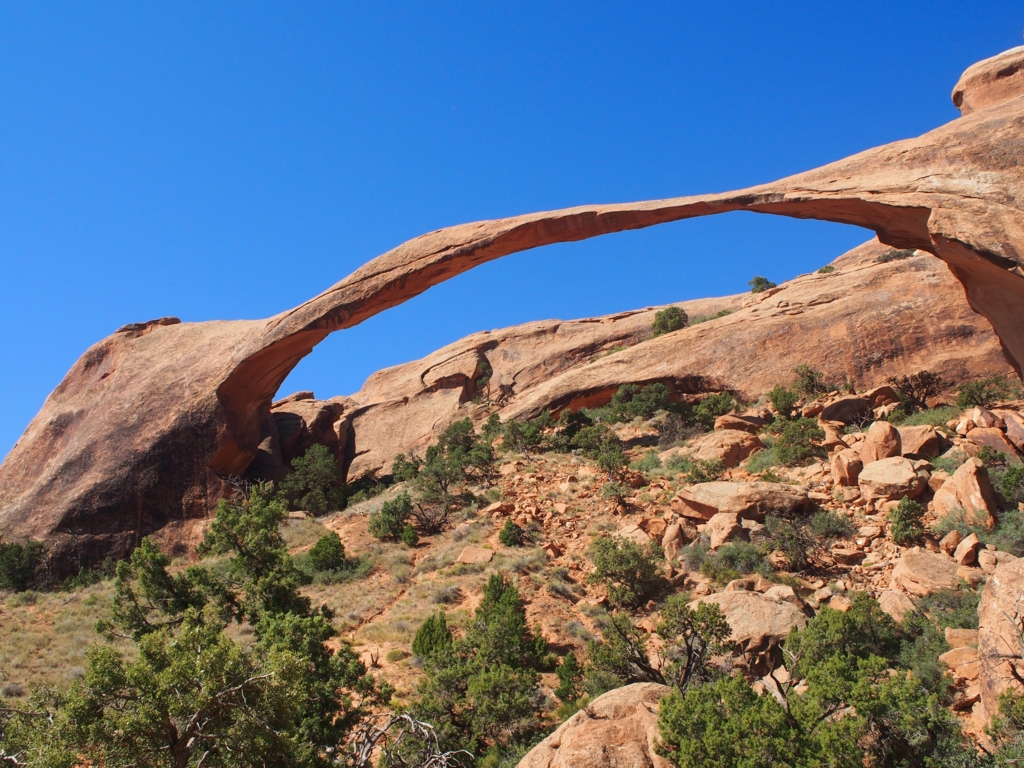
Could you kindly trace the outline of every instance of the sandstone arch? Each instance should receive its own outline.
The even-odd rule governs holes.
[[[918,138],[892,143],[786,179],[734,192],[612,205],[585,206],[450,227],[418,237],[376,258],[327,291],[297,307],[267,320],[181,323],[171,318],[127,326],[88,350],[55,389],[0,468],[0,537],[48,539],[56,550],[87,561],[128,551],[142,535],[201,519],[223,492],[223,476],[242,473],[254,456],[272,397],[293,367],[329,333],[352,326],[476,265],[523,250],[694,217],[739,210],[832,221],[870,228],[889,246],[926,250],[944,260],[962,283],[971,306],[991,322],[1018,374],[1024,360],[1024,219],[1024,47],[970,67],[953,92],[964,116]]]

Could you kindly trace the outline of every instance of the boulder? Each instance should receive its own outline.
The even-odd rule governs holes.
[[[637,524],[628,524],[616,532],[618,536],[634,542],[644,547],[650,544],[652,537]]]
[[[671,503],[672,507],[678,514],[695,519],[708,520],[719,512],[730,512],[745,518],[762,522],[766,514],[776,512],[788,514],[810,509],[811,504],[806,491],[800,488],[779,483],[714,481],[695,485],[678,493]]]
[[[889,385],[881,385],[868,391],[863,395],[870,403],[872,408],[875,408],[887,405],[894,405],[899,404],[899,397],[895,390]]]
[[[958,585],[957,566],[953,560],[942,554],[930,552],[919,547],[914,547],[903,554],[891,573],[891,585],[902,589],[911,594],[921,597],[929,595],[942,589],[954,588]]]
[[[674,523],[667,526],[661,541],[661,545],[667,559],[671,562],[677,557],[680,550],[685,544],[686,540],[683,535],[683,526],[678,523]]]
[[[983,588],[978,610],[979,624],[977,643],[982,663],[979,675],[982,715],[986,721],[998,713],[998,698],[1008,687],[1020,693],[1024,690],[1016,680],[1013,670],[1024,676],[1024,656],[1021,645],[1021,629],[1024,619],[1024,558],[999,563]]]
[[[820,419],[828,421],[837,421],[846,424],[856,422],[866,417],[870,414],[872,406],[868,399],[858,396],[849,396],[840,398],[825,406],[820,413]]]
[[[859,451],[850,448],[846,448],[832,453],[830,459],[831,473],[835,484],[842,486],[856,486],[863,466]]]
[[[953,529],[942,538],[939,542],[939,548],[946,554],[952,557],[958,546],[961,542],[963,538],[957,529]]]
[[[606,692],[560,725],[555,731],[527,753],[518,764],[518,768],[671,768],[671,763],[656,752],[659,736],[656,713],[660,701],[672,688],[654,683],[635,683]]]
[[[866,434],[866,439],[858,448],[862,462],[866,466],[879,460],[894,457],[901,456],[901,440],[899,431],[887,421],[876,421],[871,426]]]
[[[878,601],[879,605],[883,611],[891,616],[896,622],[902,622],[904,618],[915,610],[915,605],[904,592],[896,589],[889,589],[881,592],[878,597]]]
[[[733,512],[718,512],[706,524],[704,531],[709,537],[709,546],[713,550],[723,545],[732,539],[739,536],[743,533],[743,528],[740,524],[738,515]]]
[[[977,551],[983,546],[976,533],[971,533],[958,544],[953,554],[953,559],[958,565],[965,566],[970,566],[975,564],[977,560]]]
[[[978,428],[994,428],[1003,429],[1005,425],[1003,420],[991,411],[981,406],[976,406],[970,414],[970,418]]]
[[[978,642],[979,630],[973,629],[966,629],[947,627],[944,631],[945,640],[949,646],[953,649],[964,647],[977,647]]]
[[[962,509],[966,512],[968,522],[973,525],[982,525],[989,529],[995,525],[994,514],[997,510],[996,498],[986,469],[982,461],[976,458],[970,458],[953,473],[935,494],[933,501],[934,512],[940,518],[956,510]]]
[[[743,591],[715,593],[698,599],[689,604],[694,609],[701,603],[712,602],[717,604],[725,616],[731,629],[730,641],[738,645],[741,651],[749,653],[761,653],[784,641],[793,627],[804,628],[807,623],[807,616],[795,605],[781,595]]]
[[[977,427],[966,434],[968,445],[980,451],[981,448],[987,447],[996,452],[1002,453],[1011,458],[1016,457],[1016,448],[1007,438],[1003,431],[997,427]],[[978,451],[970,451],[975,454]]]
[[[1018,450],[1024,450],[1024,417],[1019,412],[1002,409],[998,409],[992,412],[1001,418],[1004,422],[1007,439],[1014,444]]]
[[[902,456],[914,458],[934,458],[940,454],[944,445],[944,441],[934,427],[926,425],[918,426],[902,426],[898,428]]]
[[[730,414],[718,417],[715,422],[714,427],[716,431],[726,430],[741,431],[754,435],[759,432],[761,425],[752,419],[740,416]]]
[[[862,495],[866,501],[883,500],[898,500],[904,497],[915,498],[919,496],[926,484],[920,476],[910,460],[896,456],[889,458],[881,459],[865,465],[858,478],[858,484]]]
[[[458,559],[458,563],[469,564],[484,564],[489,563],[493,559],[494,551],[490,549],[472,546],[465,546]]]
[[[763,450],[765,446],[756,435],[745,431],[730,429],[725,429],[712,432],[695,439],[689,447],[690,456],[696,460],[721,460],[726,468],[732,468],[738,466],[745,459],[758,450]]]

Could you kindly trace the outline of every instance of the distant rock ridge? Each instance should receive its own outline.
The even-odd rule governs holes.
[[[49,398],[0,467],[0,538],[42,538],[51,548],[55,570],[126,553],[145,535],[171,526],[186,527],[204,519],[225,491],[225,477],[244,474],[257,456],[275,393],[295,365],[330,333],[354,325],[479,264],[523,250],[694,217],[741,210],[841,222],[871,229],[888,246],[926,250],[944,261],[964,287],[969,304],[992,324],[1011,365],[1020,373],[1024,355],[1024,219],[1020,214],[1024,193],[1024,102],[1019,71],[1024,50],[1018,48],[970,68],[956,88],[963,116],[920,137],[892,143],[786,179],[734,192],[623,204],[586,206],[448,227],[416,238],[376,258],[325,292],[295,308],[265,320],[159,324],[118,332],[88,349]]]

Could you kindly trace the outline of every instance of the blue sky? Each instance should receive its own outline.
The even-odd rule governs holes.
[[[125,324],[171,314],[188,320],[265,317],[302,302],[393,245],[440,226],[551,208],[719,191],[772,180],[886,142],[915,135],[957,117],[948,95],[965,66],[1021,43],[1024,14],[1019,2],[695,3],[592,2],[341,3],[3,3],[0,14],[0,456],[7,452],[55,385],[86,347]],[[743,290],[754,273],[780,280],[816,268],[870,235],[854,228],[747,214],[733,214],[514,255],[476,270],[324,342],[289,378],[281,393],[310,388],[323,397],[354,392],[371,371],[418,357],[473,331],[551,317],[570,318]]]

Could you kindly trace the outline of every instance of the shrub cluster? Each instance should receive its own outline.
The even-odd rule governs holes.
[[[657,312],[652,326],[652,338],[683,328],[687,325],[688,317],[685,311],[681,308],[677,306],[671,306]]]

